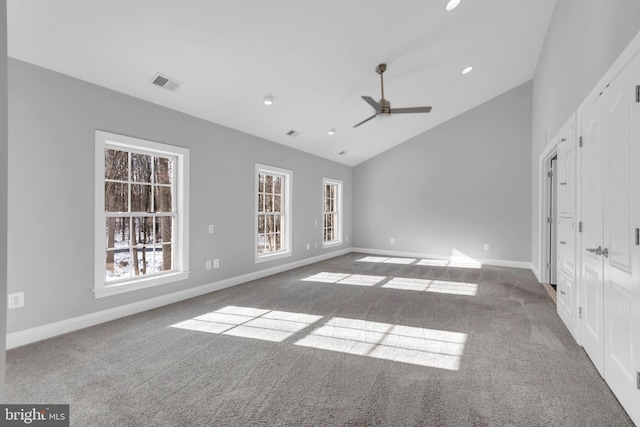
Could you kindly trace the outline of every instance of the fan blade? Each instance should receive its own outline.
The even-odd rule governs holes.
[[[390,110],[390,114],[394,114],[415,113],[428,113],[431,111],[432,107],[428,106],[429,107],[422,107],[400,108],[393,108]]]
[[[368,96],[362,96],[363,101],[364,100],[376,110],[376,112],[380,110],[380,105],[370,97]]]
[[[376,117],[377,115],[377,113],[372,116],[353,126],[355,128],[359,126]]]

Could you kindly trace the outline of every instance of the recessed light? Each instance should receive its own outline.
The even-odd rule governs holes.
[[[464,70],[463,70],[461,74],[463,74],[463,75],[467,74],[473,70],[473,67],[471,66],[466,67]]]
[[[335,129],[331,129],[328,131],[328,135],[334,135],[335,133]]]
[[[264,104],[267,105],[272,105],[273,103],[273,97],[271,96],[266,96],[263,101]]]
[[[445,8],[446,11],[451,11],[455,9],[455,8],[459,6],[461,0],[449,0],[446,5]]]

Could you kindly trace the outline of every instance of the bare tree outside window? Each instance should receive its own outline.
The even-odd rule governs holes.
[[[284,217],[283,200],[283,183],[284,177],[276,174],[265,173],[258,173],[258,249],[257,247],[258,254],[266,254],[278,252],[283,250],[283,243],[282,234]]]
[[[174,270],[173,247],[175,240],[173,225],[175,221],[173,175],[174,159],[168,157],[136,152],[109,146],[105,151],[105,197],[104,202],[106,221],[106,260],[105,279],[109,281],[149,275]]]
[[[341,242],[340,221],[340,208],[341,199],[340,195],[342,183],[339,181],[330,180],[325,178],[323,181],[323,245]]]

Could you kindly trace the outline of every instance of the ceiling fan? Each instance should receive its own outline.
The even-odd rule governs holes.
[[[379,103],[375,101],[369,96],[362,96],[362,99],[372,106],[376,111],[374,115],[353,126],[354,128],[359,126],[374,118],[379,115],[401,114],[412,113],[429,113],[432,107],[428,106],[422,107],[398,108],[391,108],[389,101],[384,98],[383,73],[387,70],[387,65],[383,63],[378,65],[375,70],[380,76],[382,97]]]

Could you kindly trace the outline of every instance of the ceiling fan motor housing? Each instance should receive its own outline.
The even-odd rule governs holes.
[[[390,102],[382,98],[379,103],[380,105],[380,110],[376,113],[381,114],[390,114]]]

